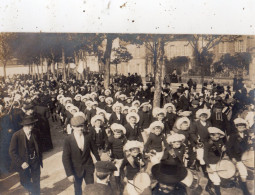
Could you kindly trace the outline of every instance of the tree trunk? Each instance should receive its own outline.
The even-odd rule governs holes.
[[[34,74],[35,70],[34,67],[34,63],[32,63],[32,80],[34,80]]]
[[[37,68],[37,77],[38,81],[40,77],[39,70],[39,66],[40,65],[36,64]]]
[[[6,73],[6,66],[7,62],[4,62],[3,64],[4,76],[4,80],[5,80],[7,76]]]
[[[74,52],[74,61],[76,66],[75,71],[75,77],[77,81],[78,79],[78,70],[77,72],[78,65],[78,61],[79,63],[78,57],[76,52]]]
[[[65,83],[66,81],[66,70],[65,57],[65,53],[63,47],[62,50],[62,71],[63,69],[62,74],[62,79]]]
[[[146,55],[145,62],[145,76],[148,75],[148,57]]]
[[[70,75],[70,63],[68,63],[67,76],[69,79]]]
[[[161,91],[162,67],[163,67],[164,49],[164,43],[161,36],[160,38],[159,36],[158,41],[157,49],[156,50],[158,51],[157,56],[157,58],[155,66],[155,89],[153,103],[153,107],[160,107]]]
[[[51,79],[50,78],[50,73],[49,66],[50,68],[49,61],[50,60],[46,59],[47,65],[46,64],[47,76],[47,80]]]
[[[28,73],[30,77],[31,74],[31,65],[29,64],[28,63],[29,73]]]
[[[86,52],[84,49],[81,53],[82,57],[83,65],[84,70],[82,74],[81,73],[82,78],[80,79],[84,80],[87,79],[88,81],[88,72],[87,59]]]
[[[52,60],[51,65],[51,71],[54,79],[56,79],[55,70],[55,66],[54,68],[55,64],[55,62],[56,61]]]
[[[40,59],[41,73],[41,78],[43,81],[43,59],[41,53],[40,55]]]
[[[106,49],[104,55],[104,64],[105,62],[104,67],[105,65],[104,70],[105,70],[104,73],[104,86],[106,90],[109,86],[110,82],[110,62],[111,58],[112,44],[114,39],[113,35],[109,34],[107,34],[107,40]]]
[[[56,72],[57,76],[57,80],[58,80],[59,74],[58,64],[57,62]],[[54,64],[54,66],[55,66],[55,65]]]

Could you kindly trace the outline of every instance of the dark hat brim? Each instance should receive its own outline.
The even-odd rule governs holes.
[[[20,123],[22,126],[27,125],[33,124],[37,122],[39,120],[35,119],[34,120],[28,121],[24,121]]]
[[[177,170],[175,174],[171,175],[169,175],[161,171],[160,166],[161,168],[161,163],[154,165],[151,170],[153,177],[159,182],[165,184],[174,184],[179,182],[183,180],[187,175],[187,171],[185,167],[177,166],[176,167]]]

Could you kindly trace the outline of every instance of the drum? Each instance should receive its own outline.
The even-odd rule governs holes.
[[[222,160],[218,162],[216,166],[216,170],[218,174],[221,178],[228,179],[234,176],[236,172],[236,168],[233,162],[229,160]]]
[[[244,152],[241,159],[243,163],[246,167],[254,169],[254,150],[250,150],[245,152]]]
[[[194,171],[187,169],[187,176],[180,182],[184,184],[191,189],[196,189],[199,185],[199,178],[198,174]]]
[[[134,177],[133,182],[135,190],[139,193],[142,193],[145,189],[151,185],[151,179],[149,175],[150,174],[148,174],[144,172],[141,172],[137,173]]]

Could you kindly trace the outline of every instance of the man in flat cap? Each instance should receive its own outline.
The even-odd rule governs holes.
[[[87,185],[85,188],[84,193],[85,191],[86,195],[110,195],[114,194],[112,189],[109,185],[110,177],[113,172],[117,170],[116,166],[111,162],[109,161],[100,161],[95,164],[96,170],[96,175],[97,179],[96,183]]]
[[[73,130],[73,133],[65,139],[63,150],[62,160],[64,167],[65,171],[69,181],[73,182],[74,184],[75,195],[82,195],[82,189],[81,189],[83,178],[87,184],[94,184],[94,176],[93,178],[94,170],[94,166],[93,161],[91,155],[91,150],[98,162],[100,159],[98,152],[93,140],[90,136],[90,134],[86,135],[84,133],[84,127],[85,119],[81,116],[78,116],[71,118],[70,124]]]
[[[9,153],[12,160],[11,166],[11,170],[19,172],[20,180],[21,185],[25,187],[29,192],[29,194],[36,195],[40,195],[40,166],[42,166],[42,154],[40,145],[39,140],[33,130],[34,125],[37,120],[33,116],[25,116],[21,124],[23,128],[16,132],[12,137],[9,149]]]

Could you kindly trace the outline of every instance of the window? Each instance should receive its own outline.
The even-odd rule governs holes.
[[[245,50],[244,41],[242,40],[238,40],[237,42],[236,40],[235,47],[235,51],[238,52],[245,52],[246,48]]]
[[[188,45],[184,45],[184,56],[188,56],[189,54]]]
[[[227,53],[227,42],[220,42],[219,47],[219,53]]]
[[[175,47],[176,46],[172,45],[170,47],[170,57],[174,57],[175,55]]]

